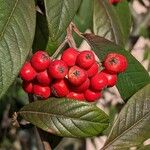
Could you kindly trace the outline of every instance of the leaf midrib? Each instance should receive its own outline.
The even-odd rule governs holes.
[[[113,35],[117,44],[118,44],[118,40],[116,34],[115,33],[114,24],[112,22],[111,16],[109,14],[107,9],[105,5],[105,2],[102,2],[104,7],[105,7],[104,11],[105,11],[110,21],[110,23],[112,27]]]
[[[0,41],[1,41],[4,34],[8,25],[9,24],[12,17],[16,9],[17,5],[19,1],[20,0],[16,0],[16,1],[12,10],[3,28],[0,36]]]
[[[44,115],[53,116],[57,118],[61,118],[64,119],[64,118],[68,119],[72,120],[71,119],[80,121],[84,121],[89,122],[95,124],[99,124],[97,125],[101,124],[106,125],[109,123],[94,122],[92,122],[92,121],[79,118],[73,118],[66,116],[65,117],[61,115],[55,114],[50,113],[52,114],[49,113],[41,112],[25,111],[21,111],[17,113],[22,114],[27,114],[25,113],[35,114]],[[105,119],[105,118],[104,117],[104,119]]]
[[[150,112],[147,113],[139,120],[134,124],[128,128],[128,129],[123,132],[109,143],[105,146],[104,146],[102,150],[105,150],[103,149],[107,148],[118,139],[123,135],[125,134],[130,130],[140,123],[143,119],[147,118],[148,115],[149,117]],[[117,119],[114,125],[115,126],[118,120],[119,119]],[[113,130],[110,132],[110,136],[111,134]],[[108,136],[108,138],[109,138],[109,137]]]

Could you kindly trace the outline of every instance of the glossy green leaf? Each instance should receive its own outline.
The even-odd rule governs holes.
[[[72,20],[76,13],[80,5],[81,1],[82,0],[44,0],[45,4],[46,17],[47,17],[49,32],[49,43],[47,49],[47,51],[51,54],[54,52],[59,45],[64,39],[65,38],[66,30],[68,26]]]
[[[3,96],[9,87],[13,82],[18,74],[20,69],[24,62],[28,54],[31,49],[34,34],[35,30],[35,6],[34,1],[30,0],[0,0],[0,98]]]
[[[90,29],[92,28],[93,18],[93,1],[91,0],[82,0],[82,2],[79,9],[78,10],[75,16],[73,21],[79,30],[79,31],[83,33],[88,29],[90,28]],[[83,39],[78,36],[79,35],[74,34],[75,41],[78,47],[79,46],[80,46],[81,43]]]
[[[149,110],[150,104],[150,84],[149,84],[132,96],[125,106],[121,111],[113,126],[112,125],[112,130],[111,130],[107,140],[103,149],[106,150],[121,150],[119,149],[128,150],[130,147],[142,145],[145,140],[149,138],[150,132],[150,124],[149,126],[150,120],[150,108]]]
[[[86,39],[91,46],[94,51],[101,61],[103,61],[104,57],[110,52],[115,52],[123,54],[127,58],[128,62],[128,66],[127,70],[123,73],[119,74],[118,78],[117,87],[123,99],[126,100],[130,97],[136,92],[143,87],[149,83],[150,83],[150,77],[148,73],[140,63],[127,51],[126,51],[121,47],[101,37],[93,35],[94,34],[84,34],[85,39]]]
[[[45,101],[38,101],[25,106],[20,110],[19,114],[25,119],[40,128],[46,131],[60,136],[75,137],[85,137],[94,136],[100,133],[105,129],[108,127],[108,117],[104,112],[94,105],[88,103],[71,100],[54,98],[50,98],[49,100]]]
[[[115,11],[111,5],[109,4],[107,0],[94,0],[94,4],[93,21],[93,29],[95,34],[106,38],[107,39],[116,43],[117,44],[122,45],[124,44],[124,40],[123,35],[120,24],[116,15]]]
[[[121,2],[116,5],[112,5],[115,11],[115,13],[118,18],[119,19],[117,19],[120,24],[121,32],[122,30],[124,42],[126,42],[128,39],[131,28],[132,22],[131,14],[129,6],[129,2],[126,0],[122,0]]]

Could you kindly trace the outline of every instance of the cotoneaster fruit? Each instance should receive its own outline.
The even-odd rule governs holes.
[[[35,70],[39,72],[39,71],[43,71],[48,68],[49,65],[51,61],[49,56],[46,52],[42,51],[38,51],[34,54],[33,55],[31,59],[31,64]]]
[[[76,49],[72,48],[69,48],[63,52],[61,57],[61,61],[62,60],[70,67],[75,65],[76,61],[76,59],[79,53]]]
[[[93,52],[88,50],[84,51],[82,51],[77,57],[76,64],[80,67],[86,69],[90,68],[95,61],[95,57]]]
[[[51,77],[57,79],[62,79],[66,76],[68,72],[68,68],[65,62],[61,60],[53,60],[55,61],[51,62],[50,66],[49,64],[48,72]]]
[[[105,57],[104,62],[105,63],[103,63],[106,70],[111,73],[114,74],[120,73],[125,71],[127,67],[127,63],[128,65],[126,57],[120,54],[116,53],[110,53]]]
[[[20,72],[20,78],[21,76],[22,80],[29,81],[33,80],[36,76],[37,73],[36,72],[34,68],[32,67],[30,62],[26,62],[23,66]]]
[[[94,53],[90,50],[85,50],[81,52],[73,48],[69,48],[62,53],[61,59],[52,60],[46,52],[40,50],[35,53],[28,62],[25,63],[20,71],[20,76],[23,81],[22,86],[25,92],[29,94],[32,94],[43,100],[47,99],[52,96],[59,98],[65,97],[71,99],[82,101],[93,102],[97,101],[102,95],[102,90],[107,87],[111,87],[117,84],[117,78],[118,74],[123,72],[126,70],[128,63],[126,57],[120,54],[116,53],[111,53],[107,54],[102,63],[103,66],[100,67],[104,69],[99,71],[99,64],[96,62]]]

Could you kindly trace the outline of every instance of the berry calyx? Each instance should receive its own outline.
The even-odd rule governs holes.
[[[68,79],[71,84],[75,86],[79,86],[80,85],[87,79],[87,75],[85,71],[77,66],[74,66],[70,68],[68,74]]]
[[[63,80],[57,80],[51,85],[51,89],[54,96],[59,97],[64,97],[69,93],[68,84],[67,86],[67,81],[62,79]]]
[[[68,72],[68,68],[65,62],[61,60],[55,60],[52,62],[51,63],[48,69],[48,72],[52,78],[59,79],[63,79],[66,75]]]
[[[34,54],[33,55],[31,59],[31,64],[35,70],[39,72],[39,71],[43,71],[48,68],[49,65],[51,61],[49,56],[46,52],[42,51],[38,51]]]
[[[83,93],[71,92],[66,96],[66,97],[70,99],[72,99],[80,101],[84,101],[85,99],[84,94]]]
[[[96,74],[95,76],[91,78],[91,88],[94,90],[100,91],[101,90],[107,86],[108,85],[108,81],[105,75],[100,72],[101,73]]]
[[[76,64],[80,67],[86,69],[90,68],[95,61],[95,57],[92,51],[86,50],[84,51],[82,51],[77,57]]]
[[[108,81],[108,85],[106,86],[111,87],[112,87],[116,84],[117,80],[117,74],[111,74],[106,70],[105,70],[101,71],[101,75],[102,73],[104,75],[104,77],[105,75]]]
[[[104,60],[104,66],[107,71],[113,74],[115,74],[120,73],[125,71],[127,67],[127,63],[128,65],[126,57],[120,54],[116,53],[109,53]]]
[[[75,92],[80,92],[80,93],[85,91],[89,88],[90,84],[90,80],[87,78],[81,85],[77,86],[70,86],[71,90]]]
[[[51,83],[52,79],[51,78],[48,74],[47,70],[44,70],[46,71],[40,72],[38,73],[36,78],[37,78],[38,83],[40,83],[42,85],[47,86]]]
[[[23,66],[20,72],[20,76],[23,80],[28,81],[29,81],[33,80],[36,76],[36,72],[32,66],[31,66],[30,62],[26,62]]]
[[[84,94],[86,101],[91,102],[93,102],[101,98],[101,92],[94,91],[90,89],[86,90]]]
[[[34,86],[33,84],[33,93],[38,97],[42,98],[43,99],[48,99],[46,98],[50,97],[51,93],[50,87],[46,86],[43,86],[35,84]]]
[[[33,83],[32,82],[28,82],[24,81],[22,85],[23,88],[25,92],[30,94],[33,93]]]
[[[92,77],[97,73],[98,73],[99,66],[97,62],[95,62],[87,71],[86,69],[87,73],[87,74],[89,78]]]
[[[61,57],[61,61],[62,60],[70,67],[75,65],[76,59],[79,53],[78,51],[73,48],[69,48],[63,52]]]

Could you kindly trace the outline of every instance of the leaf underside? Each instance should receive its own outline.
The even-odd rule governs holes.
[[[18,74],[20,69],[27,57],[29,52],[31,49],[34,34],[35,26],[35,6],[34,1],[28,0],[0,0],[0,21],[1,19],[0,28],[0,98],[3,96],[9,87],[13,82]]]
[[[98,35],[107,39],[114,42],[119,45],[124,45],[124,40],[120,24],[119,24],[117,16],[115,15],[115,11],[113,10],[111,6],[108,2],[109,1],[101,0],[94,0],[94,4],[93,19],[93,26],[94,34]]]
[[[143,142],[149,138],[150,132],[150,128],[149,124],[150,120],[150,108],[149,110],[150,104],[150,84],[146,86],[141,90],[139,91],[134,95],[130,99],[125,106],[121,111],[113,126],[107,141],[103,149],[108,150],[127,150],[131,147],[135,146],[139,146],[143,144]]]
[[[37,101],[25,106],[20,110],[19,114],[26,120],[30,122],[40,128],[46,131],[60,136],[73,137],[85,137],[94,136],[100,133],[105,129],[108,127],[108,121],[109,123],[108,117],[104,112],[94,105],[88,103],[71,100],[64,99],[50,98],[49,100],[45,101]]]

